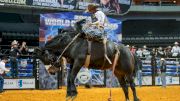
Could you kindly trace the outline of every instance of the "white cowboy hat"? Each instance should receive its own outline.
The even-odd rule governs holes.
[[[12,45],[18,45],[18,41],[14,40],[11,44]]]
[[[130,45],[126,45],[126,47],[130,47]]]
[[[145,49],[148,47],[145,45],[142,47]]]
[[[162,58],[159,60],[163,61],[166,59]]]
[[[173,48],[170,46],[166,47],[169,48]]]
[[[177,45],[180,43],[176,42],[173,44]]]

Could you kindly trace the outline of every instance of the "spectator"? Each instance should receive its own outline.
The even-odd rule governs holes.
[[[171,46],[168,46],[165,50],[165,57],[167,58],[171,58],[172,57],[171,48],[172,50]]]
[[[161,58],[160,63],[160,70],[161,74],[160,75],[161,77],[162,87],[166,88],[166,62],[164,58]]]
[[[25,41],[23,41],[21,46],[20,49],[22,55],[27,55],[28,53],[28,48]]]
[[[152,74],[152,85],[155,85],[155,77],[157,65],[156,59],[157,51],[155,48],[153,48],[151,54],[152,55],[151,60]]]
[[[119,14],[122,13],[121,10],[120,5],[118,1],[119,0],[100,0],[100,4],[102,4],[103,8],[105,8],[106,9],[108,13],[115,13]]]
[[[139,48],[138,49],[136,52],[136,53],[138,57],[142,57],[143,53],[142,55],[142,50],[143,49]]]
[[[134,55],[136,53],[136,49],[135,46],[132,46],[130,50]]]
[[[172,56],[174,57],[178,57],[178,56],[180,52],[180,47],[178,45],[180,44],[177,42],[175,42],[173,47],[172,48],[171,53],[172,51]]]
[[[142,75],[142,66],[143,68],[142,62],[140,58],[138,58],[139,60],[138,61],[140,65],[138,66],[137,77],[138,83],[140,88],[142,85],[142,78],[143,80]]]
[[[11,68],[12,77],[15,78],[18,76],[18,65],[17,58],[21,52],[19,51],[18,46],[18,41],[14,40],[11,44],[10,56],[10,60]]]
[[[150,54],[152,57],[156,57],[157,55],[157,49],[155,48],[153,48]]]
[[[160,59],[165,57],[165,54],[162,48],[163,47],[159,47],[157,53],[157,57]]]
[[[144,45],[143,48],[142,52],[143,56],[143,57],[148,58],[146,57],[150,56],[150,53],[147,49],[146,45]]]
[[[125,47],[127,47],[127,48],[131,49],[130,45],[126,45]]]
[[[9,72],[9,69],[5,68],[5,64],[8,62],[8,58],[7,57],[3,57],[1,61],[0,62],[0,93],[4,92],[3,91],[3,87],[4,81],[3,75],[5,72]]]

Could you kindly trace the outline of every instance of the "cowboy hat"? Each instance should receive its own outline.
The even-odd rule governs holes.
[[[126,47],[130,47],[130,45],[126,45]]]
[[[145,49],[148,47],[145,45],[142,47]]]
[[[159,60],[163,61],[166,59],[162,58]]]
[[[173,44],[177,45],[180,43],[176,42]]]
[[[18,41],[14,40],[11,44],[12,45],[18,45]]]
[[[98,6],[94,4],[90,4],[87,6],[87,10],[86,8],[85,12],[89,12],[93,10],[95,10],[99,7]]]

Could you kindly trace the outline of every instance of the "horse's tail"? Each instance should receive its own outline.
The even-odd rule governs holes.
[[[135,54],[133,54],[135,62],[134,66],[135,64],[134,74],[133,72],[134,77],[135,77],[138,70],[142,70],[142,62],[140,58]]]

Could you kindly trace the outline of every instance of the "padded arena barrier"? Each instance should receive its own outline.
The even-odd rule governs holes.
[[[45,66],[42,61],[39,60],[39,89],[58,89],[58,79],[57,81],[58,77],[57,79],[58,75],[57,77],[58,74],[56,73],[53,75],[49,74]]]

